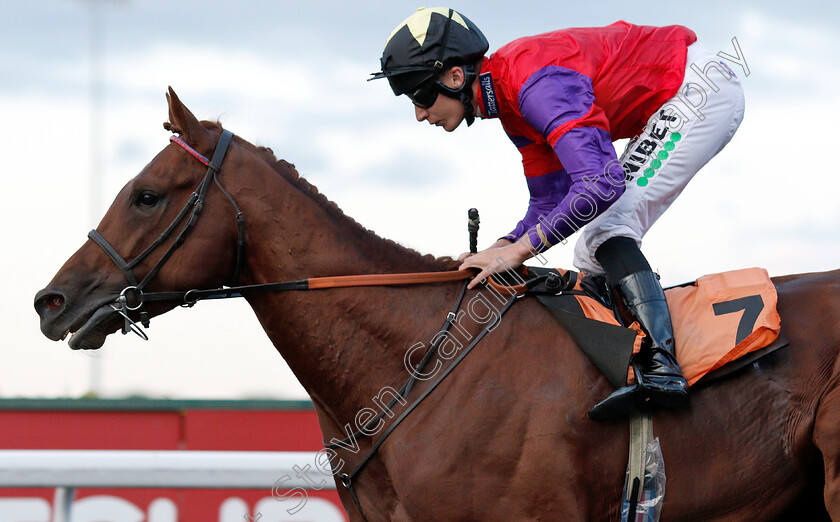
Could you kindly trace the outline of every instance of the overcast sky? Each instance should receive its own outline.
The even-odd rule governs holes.
[[[434,255],[455,255],[467,249],[465,213],[473,205],[481,211],[480,247],[509,231],[524,213],[528,200],[519,157],[496,121],[480,122],[450,134],[414,121],[410,102],[393,96],[385,82],[364,81],[376,69],[386,35],[419,5],[403,2],[156,0],[43,0],[28,2],[0,0],[0,149],[3,159],[4,203],[0,205],[2,297],[0,301],[0,397],[78,396],[89,390],[91,358],[102,368],[101,394],[113,398],[136,392],[157,397],[213,398],[306,397],[243,301],[203,303],[191,310],[178,309],[153,321],[149,343],[115,334],[99,352],[77,352],[41,336],[31,299],[87,237],[118,190],[167,144],[165,90],[169,84],[200,119],[220,119],[227,128],[256,144],[269,146],[352,217],[383,236]],[[740,129],[728,147],[702,171],[646,237],[642,248],[667,285],[688,281],[706,273],[749,266],[765,266],[772,275],[840,268],[840,206],[836,201],[836,138],[829,132],[840,116],[839,18],[837,2],[716,2],[509,2],[465,1],[450,5],[472,19],[491,41],[491,51],[517,37],[565,27],[606,25],[620,19],[647,25],[683,24],[693,28],[707,49],[735,54],[730,39],[737,38],[750,69],[749,77],[735,66],[746,92],[746,115]],[[571,243],[550,250],[551,265],[571,267]],[[93,179],[92,139],[100,135],[101,179]],[[92,117],[91,88],[99,71],[99,117]]]

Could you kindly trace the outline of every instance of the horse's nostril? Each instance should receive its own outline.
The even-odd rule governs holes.
[[[40,318],[40,325],[42,333],[48,338],[52,340],[57,341],[65,338],[68,332],[68,326],[65,324],[67,315],[67,298],[63,291],[53,288],[40,290],[36,295],[34,301],[34,307],[36,312]]]
[[[66,298],[63,292],[60,291],[44,289],[35,296],[35,307],[37,312],[43,317],[45,313],[59,313],[66,305]]]
[[[60,308],[64,303],[64,298],[59,295],[51,295],[44,297],[43,301],[44,301],[45,305],[48,310],[54,310]]]

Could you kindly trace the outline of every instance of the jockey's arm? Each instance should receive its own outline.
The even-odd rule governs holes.
[[[527,233],[532,248],[542,251],[559,242],[563,242],[572,234],[602,213],[624,193],[624,173],[617,159],[608,129],[609,124],[602,109],[596,105],[588,78],[572,71],[560,69],[538,75],[524,86],[519,95],[521,113],[527,122],[544,136],[546,143],[533,143],[520,147],[531,194],[530,214],[538,213],[527,221],[537,221],[527,230],[515,230],[518,239]],[[545,171],[546,159],[534,161],[528,156],[547,157],[551,153],[562,165],[561,172],[539,176]],[[565,174],[565,191],[552,190],[558,183],[536,182],[540,177]],[[545,201],[547,191],[554,198],[549,205]]]
[[[512,232],[497,241],[491,248],[466,258],[460,268],[477,268],[481,270],[470,284],[470,289],[494,272],[517,267],[534,255],[565,239],[604,211],[624,193],[624,173],[619,164],[607,130],[608,124],[602,110],[594,104],[594,96],[572,90],[575,97],[571,97],[568,87],[557,77],[546,75],[530,83],[520,94],[520,109],[527,122],[545,136],[546,142],[538,143],[515,136],[510,136],[523,155],[523,163],[530,193],[529,207],[526,215]]]

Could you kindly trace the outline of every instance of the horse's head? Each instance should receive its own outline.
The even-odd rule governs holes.
[[[46,288],[36,294],[35,307],[41,319],[41,331],[51,340],[61,340],[71,333],[70,346],[75,349],[95,349],[102,346],[106,336],[120,328],[124,321],[117,308],[136,320],[145,321],[174,307],[178,302],[156,302],[139,305],[137,286],[143,291],[174,290],[215,287],[230,283],[234,277],[237,253],[237,233],[235,206],[198,157],[211,157],[222,132],[217,124],[199,121],[180,101],[170,87],[167,97],[169,104],[169,120],[164,127],[181,136],[182,144],[170,143],[134,178],[125,185],[88,241],[66,262]],[[225,170],[234,168],[235,159],[231,158],[225,163]],[[187,143],[197,154],[188,153]]]

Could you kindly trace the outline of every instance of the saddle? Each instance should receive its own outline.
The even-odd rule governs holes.
[[[665,289],[675,335],[676,357],[690,386],[705,384],[721,378],[788,344],[780,332],[780,318],[776,309],[777,301],[776,289],[765,269],[749,268],[703,276],[692,282]],[[490,284],[500,291],[535,296],[566,329],[578,345],[616,388],[634,383],[634,376],[630,363],[634,354],[639,352],[645,334],[629,315],[623,312],[620,300],[610,292],[603,276],[589,276],[575,271],[525,266],[524,284],[507,278],[501,281],[490,280]]]

